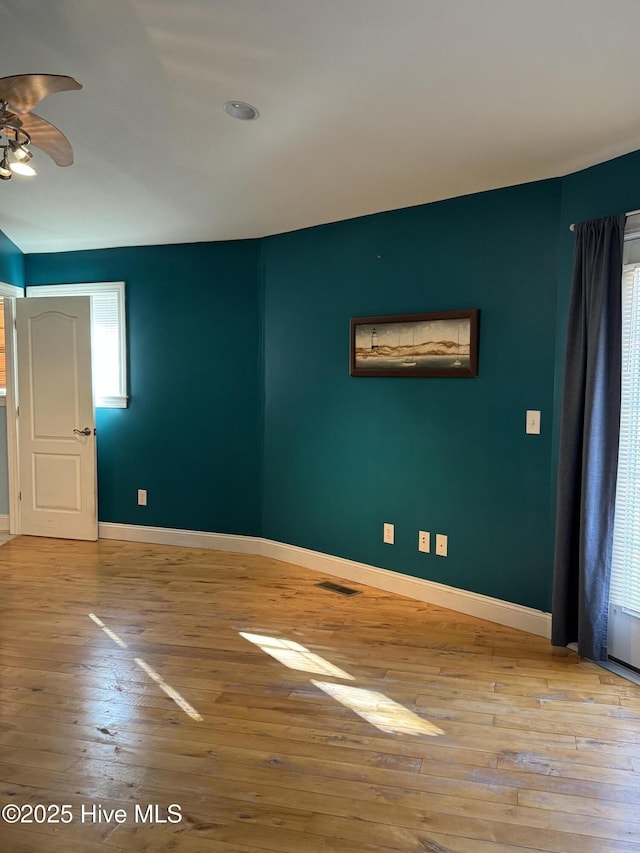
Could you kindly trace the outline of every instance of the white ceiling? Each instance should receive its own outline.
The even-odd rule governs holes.
[[[35,111],[62,128],[74,146],[75,165],[62,169],[37,151],[37,178],[16,178],[0,185],[0,228],[25,252],[216,240],[257,237],[351,217],[564,174],[640,147],[640,76],[638,72],[639,0],[230,0],[9,0],[0,3],[1,76],[23,73],[56,73],[74,75],[85,88],[47,97]],[[242,122],[227,117],[221,106],[229,99],[248,101],[262,112],[258,121]]]

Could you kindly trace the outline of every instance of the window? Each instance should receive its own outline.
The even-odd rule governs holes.
[[[37,297],[87,295],[91,297],[91,325],[93,376],[94,394],[96,406],[101,407],[124,408],[127,404],[125,311],[124,282],[106,282],[100,283],[65,284],[27,287],[27,297]]]
[[[13,298],[25,296],[23,290],[15,286],[0,282],[0,401],[0,406],[5,406],[6,388],[6,356],[5,325],[4,298]]]
[[[640,264],[629,264],[624,267],[622,287],[622,367],[620,437],[612,566],[611,601],[640,616]]]
[[[628,613],[640,617],[640,229],[640,216],[629,216],[625,230],[624,265],[622,283],[622,337],[621,404],[618,467],[610,595],[611,603],[620,606]]]

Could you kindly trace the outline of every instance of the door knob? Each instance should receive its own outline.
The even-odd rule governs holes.
[[[87,436],[91,435],[92,430],[88,427],[85,427],[85,428],[81,430],[77,429],[74,429],[73,432],[78,435],[83,435]]]

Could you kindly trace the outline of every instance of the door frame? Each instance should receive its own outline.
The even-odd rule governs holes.
[[[21,288],[0,281],[0,298],[5,298],[5,335],[6,381],[6,396],[5,400],[6,410],[8,477],[9,518],[9,533],[16,535],[21,532],[20,510],[17,425],[18,408],[16,374],[16,337],[15,314],[15,299],[25,297],[25,291]]]
[[[16,343],[15,301],[11,300],[5,303],[5,340],[5,352],[7,376],[6,399],[8,477],[9,507],[9,533],[18,536],[21,532],[19,463],[18,458],[18,431],[17,426],[18,408],[16,372]]]

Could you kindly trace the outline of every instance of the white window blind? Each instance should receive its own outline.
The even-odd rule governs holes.
[[[27,297],[38,297],[87,295],[91,297],[91,340],[94,395],[96,407],[127,407],[126,366],[126,343],[124,282],[101,282],[66,285],[68,284],[27,287]]]
[[[620,436],[610,595],[612,604],[618,604],[626,611],[640,617],[640,262],[624,265],[622,285],[622,370]]]
[[[92,349],[99,355],[94,360],[94,385],[96,389],[96,396],[104,398],[121,396],[120,357],[119,351],[120,347],[119,335],[120,325],[118,293],[114,291],[104,291],[93,294],[91,298],[92,332]]]

